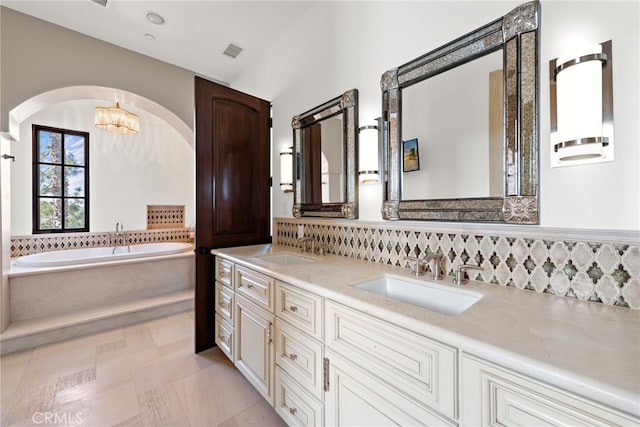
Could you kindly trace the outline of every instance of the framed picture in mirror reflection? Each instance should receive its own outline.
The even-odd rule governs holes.
[[[419,153],[418,138],[403,141],[403,172],[417,171],[420,169],[419,158]]]

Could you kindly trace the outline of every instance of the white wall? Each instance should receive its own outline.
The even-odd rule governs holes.
[[[640,230],[640,133],[638,127],[640,88],[638,54],[640,50],[640,5],[636,2],[568,2],[542,1],[540,65],[540,217],[542,226],[553,227],[631,230]],[[359,90],[360,120],[364,122],[380,116],[380,77],[383,72],[406,62],[503,15],[522,2],[511,1],[488,2],[320,2],[299,21],[249,70],[231,82],[233,87],[273,101],[274,175],[279,176],[278,152],[292,143],[291,118],[354,87]],[[615,162],[553,169],[549,166],[549,94],[548,61],[575,48],[608,40],[613,39],[615,142]],[[380,208],[382,186],[360,187],[360,219],[381,221]],[[273,211],[275,216],[291,217],[292,196],[275,189]]]
[[[113,230],[117,221],[121,221],[127,230],[146,230],[146,205],[185,205],[185,226],[194,226],[194,151],[187,141],[172,127],[152,114],[123,105],[123,107],[140,116],[140,134],[127,136],[115,135],[96,128],[93,124],[95,107],[99,105],[108,106],[112,101],[79,100],[59,103],[38,112],[22,123],[20,131],[21,141],[12,142],[12,152],[17,158],[11,169],[11,230],[13,235],[30,235],[32,228],[32,151],[31,130],[32,124],[89,132],[90,198],[90,232]]]
[[[114,88],[136,94],[163,106],[172,112],[192,129],[194,121],[194,72],[134,52],[0,6],[1,56],[0,90],[2,94],[0,101],[0,131],[5,132],[9,130],[9,112],[21,103],[45,92],[72,86],[95,86]]]

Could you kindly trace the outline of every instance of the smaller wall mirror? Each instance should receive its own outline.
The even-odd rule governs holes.
[[[538,53],[539,1],[533,1],[519,6],[502,17],[415,59],[383,74],[381,81],[383,111],[386,184],[382,212],[384,220],[428,220],[469,222],[538,223]]]
[[[357,151],[358,95],[357,89],[352,89],[333,99],[306,112],[293,117],[292,122],[294,143],[293,148],[294,205],[293,212],[294,217],[314,217],[357,218]]]

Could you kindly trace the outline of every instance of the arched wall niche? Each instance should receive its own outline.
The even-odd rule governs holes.
[[[45,92],[22,102],[9,113],[10,131],[2,136],[11,140],[12,154],[16,156],[16,161],[11,164],[10,203],[12,236],[30,235],[32,222],[31,125],[35,124],[88,131],[90,135],[90,232],[101,232],[113,229],[115,222],[123,222],[128,230],[142,230],[147,228],[147,206],[152,205],[176,205],[185,207],[185,227],[192,227],[194,222],[194,194],[195,188],[194,131],[170,110],[140,95],[113,88],[93,86],[72,86]],[[116,135],[93,127],[93,109],[99,105],[115,105],[116,101],[124,108],[140,116],[141,120],[140,133],[136,135]]]
[[[124,105],[130,105],[155,115],[166,122],[180,134],[190,146],[194,147],[194,133],[192,128],[166,107],[139,95],[119,89],[99,86],[72,86],[57,89],[42,93],[24,101],[9,112],[9,139],[15,141],[20,140],[20,124],[27,118],[47,107],[62,102],[76,100],[100,100],[111,101],[114,105],[116,101]]]

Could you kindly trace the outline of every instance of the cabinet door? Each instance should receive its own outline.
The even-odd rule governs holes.
[[[274,366],[272,334],[274,315],[236,294],[235,311],[236,324],[235,329],[235,365],[271,405],[273,405],[273,372]]]
[[[462,420],[464,425],[505,426],[616,426],[639,425],[640,420],[609,409],[597,403],[489,363],[469,355],[463,355],[461,371],[462,379]]]
[[[335,353],[328,351],[327,355],[330,361],[329,368],[329,390],[325,398],[325,416],[327,425],[336,426],[417,426],[430,425],[439,426],[456,424],[448,419],[428,410],[423,406],[416,403],[412,399],[408,399],[406,394],[360,369]]]

